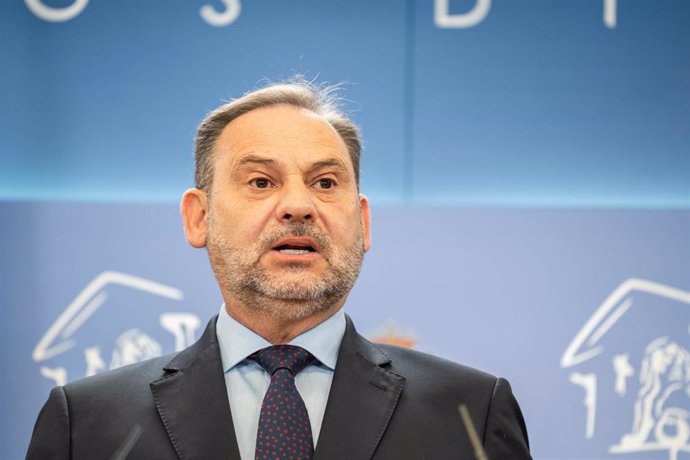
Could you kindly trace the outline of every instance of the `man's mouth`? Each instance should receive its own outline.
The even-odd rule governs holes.
[[[301,238],[287,238],[279,240],[271,249],[287,255],[299,255],[319,252],[317,244],[310,238]]]

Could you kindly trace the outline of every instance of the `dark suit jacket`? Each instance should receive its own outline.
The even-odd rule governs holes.
[[[348,318],[314,458],[318,460],[398,459],[475,459],[474,452],[456,407],[462,403],[467,405],[489,459],[529,459],[527,435],[522,415],[507,381],[436,357],[405,349],[371,343],[357,333]],[[29,459],[239,459],[216,334],[214,317],[198,342],[180,353],[131,365],[53,389],[37,420],[27,455]]]

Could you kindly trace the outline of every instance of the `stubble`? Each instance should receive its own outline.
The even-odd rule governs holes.
[[[344,248],[334,247],[327,236],[314,224],[300,222],[290,223],[263,234],[259,240],[250,247],[242,248],[234,247],[216,227],[211,212],[209,219],[207,248],[212,267],[219,284],[247,308],[282,321],[293,321],[309,317],[328,310],[342,300],[352,288],[360,272],[365,250],[361,220],[355,239]],[[270,273],[261,263],[261,258],[281,239],[287,237],[309,237],[319,244],[320,253],[327,263],[327,270],[319,275],[310,273],[305,265],[300,263],[283,266],[284,273]],[[295,276],[284,277],[285,272]]]

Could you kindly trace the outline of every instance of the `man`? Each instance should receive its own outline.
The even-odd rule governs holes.
[[[482,447],[473,446],[457,411],[460,404],[466,405],[487,456],[493,459],[530,459],[525,424],[507,381],[415,351],[370,343],[357,333],[342,309],[370,245],[369,201],[359,193],[359,162],[361,145],[357,128],[339,111],[329,93],[303,81],[268,86],[220,107],[203,121],[196,136],[196,188],[186,191],[180,204],[187,238],[192,247],[206,248],[225,303],[218,317],[211,320],[200,341],[180,353],[139,363],[55,388],[39,416],[28,453],[30,459],[57,458],[213,459],[217,458],[414,459],[476,458]]]

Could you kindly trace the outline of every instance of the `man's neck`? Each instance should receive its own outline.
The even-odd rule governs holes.
[[[260,312],[250,309],[233,299],[226,299],[225,306],[227,312],[232,318],[273,344],[284,344],[290,342],[296,337],[313,328],[329,318],[338,311],[344,303],[344,299],[326,310],[304,318],[292,319],[285,319],[277,318],[269,313]]]

